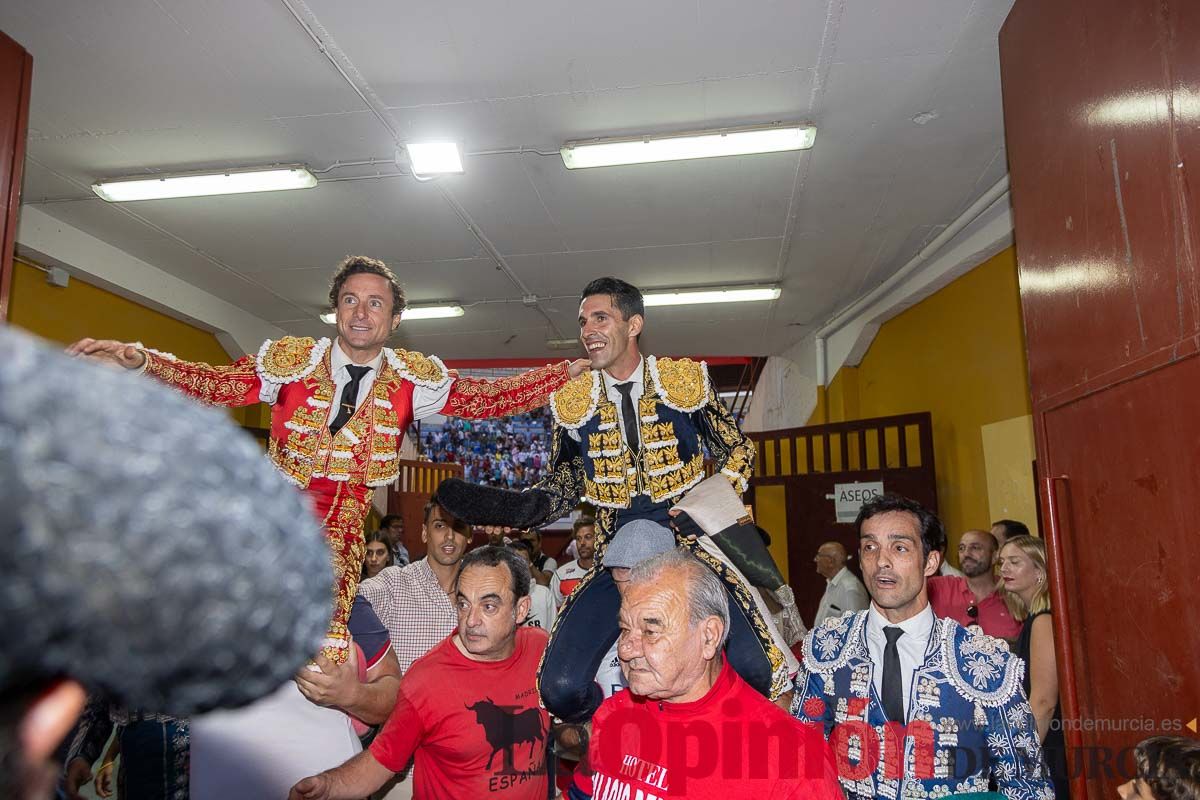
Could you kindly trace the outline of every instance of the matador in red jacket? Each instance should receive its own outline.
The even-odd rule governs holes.
[[[549,394],[586,369],[588,361],[567,362],[492,381],[457,377],[437,357],[383,346],[399,323],[406,299],[395,275],[380,261],[354,255],[339,265],[331,284],[330,301],[336,313],[336,340],[288,337],[265,342],[255,356],[245,356],[227,367],[188,362],[137,344],[88,339],[73,344],[68,352],[112,361],[147,374],[205,402],[222,406],[241,406],[262,402],[271,405],[268,457],[284,475],[308,494],[328,536],[335,566],[334,608],[324,654],[340,664],[348,657],[347,621],[357,588],[365,552],[363,527],[374,488],[392,483],[398,476],[399,445],[410,422],[437,414],[477,419],[518,414],[545,404]]]

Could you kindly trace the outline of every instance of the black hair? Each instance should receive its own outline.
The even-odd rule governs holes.
[[[511,549],[518,550],[518,549],[528,554],[532,560],[532,546],[529,542],[522,539],[514,539],[509,542],[508,545]]]
[[[1026,536],[1031,535],[1028,527],[1023,523],[1018,521],[1007,519],[1002,519],[993,523],[992,527],[1000,526],[1005,530],[1005,540],[1013,537],[1024,535]]]
[[[1135,748],[1134,755],[1137,777],[1147,783],[1155,800],[1200,800],[1200,742],[1186,737],[1154,736],[1141,741]]]
[[[943,524],[938,517],[915,500],[896,494],[889,493],[877,497],[863,505],[855,521],[856,534],[861,538],[863,523],[874,516],[894,512],[903,512],[913,514],[918,520],[922,544],[923,556],[927,558],[930,552],[946,547],[946,536]]]
[[[385,529],[390,527],[393,522],[398,521],[403,523],[403,519],[401,515],[393,514],[388,514],[382,518],[379,524],[379,529]]]
[[[372,543],[382,543],[385,547],[387,562],[384,567],[390,567],[395,565],[395,557],[391,547],[391,543],[389,537],[381,531],[375,531],[367,536],[364,545],[364,554],[366,546]],[[360,580],[365,580],[367,577],[367,565],[364,557],[361,573]]]
[[[469,567],[476,566],[496,567],[502,565],[507,566],[511,576],[514,601],[530,594],[532,577],[528,566],[509,546],[486,545],[471,550],[464,556],[459,569],[460,579]]]
[[[630,283],[614,277],[603,277],[593,280],[585,286],[581,294],[581,302],[590,296],[599,295],[607,295],[611,297],[613,305],[620,311],[627,323],[633,315],[645,316],[644,303],[641,291]]]
[[[437,493],[433,493],[423,509],[423,522],[427,525],[430,521],[434,508],[441,510],[444,519],[450,523],[451,528],[466,535],[470,536],[470,526],[462,520],[454,516],[439,500]]]
[[[391,312],[392,316],[400,315],[406,307],[406,297],[397,277],[382,261],[364,256],[349,256],[338,265],[331,281],[329,294],[330,308],[336,310],[341,291],[347,279],[355,274],[373,274],[384,278],[389,282],[393,304]]]

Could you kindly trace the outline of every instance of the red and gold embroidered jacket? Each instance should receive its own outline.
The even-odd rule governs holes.
[[[450,391],[441,414],[476,419],[505,416],[524,412],[545,404],[551,392],[568,382],[567,362],[532,370],[513,377],[490,380],[455,377],[438,358],[411,351],[383,348],[384,357],[369,396],[337,435],[331,435],[327,421],[335,387],[330,368],[330,339],[287,337],[264,343],[257,356],[246,356],[228,366],[180,361],[171,355],[145,349],[147,373],[205,402],[223,406],[242,406],[264,401],[272,403],[268,456],[286,477],[303,489],[316,477],[374,487],[389,484],[398,476],[398,451],[405,430],[413,420],[413,392],[417,386]]]

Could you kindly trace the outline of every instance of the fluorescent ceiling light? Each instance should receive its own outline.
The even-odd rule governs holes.
[[[460,305],[448,305],[446,306],[422,306],[405,308],[401,316],[402,320],[406,321],[427,319],[460,317],[464,315],[464,308]],[[336,312],[326,312],[319,315],[322,322],[329,324],[336,324]]]
[[[413,172],[420,175],[426,175],[456,173],[464,172],[461,156],[457,144],[452,142],[446,143],[415,143],[405,145]]]
[[[236,169],[219,172],[201,172],[126,178],[94,183],[91,189],[101,198],[110,202],[122,202],[143,200],[261,192],[311,188],[317,185],[317,179],[304,166],[294,165],[266,169],[256,168]]]
[[[756,301],[775,300],[781,295],[780,287],[758,287],[726,290],[691,290],[675,292],[658,292],[645,294],[643,298],[645,306],[662,306]]]
[[[581,348],[582,344],[579,338],[564,338],[560,339],[548,339],[545,344],[551,349],[568,349]]]
[[[675,134],[663,136],[648,136],[613,139],[598,139],[567,142],[559,151],[567,169],[573,169],[738,155],[790,151],[811,148],[815,140],[815,128],[811,126],[791,125],[771,125]]]
[[[402,321],[415,320],[460,317],[464,315],[464,308],[460,305],[409,307],[402,312]]]

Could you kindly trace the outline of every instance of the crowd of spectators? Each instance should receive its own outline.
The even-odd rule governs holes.
[[[449,417],[442,424],[424,424],[420,438],[423,456],[433,462],[463,464],[464,479],[470,482],[512,489],[523,489],[535,484],[545,475],[548,468],[551,419],[544,408],[500,420],[467,420]]]

